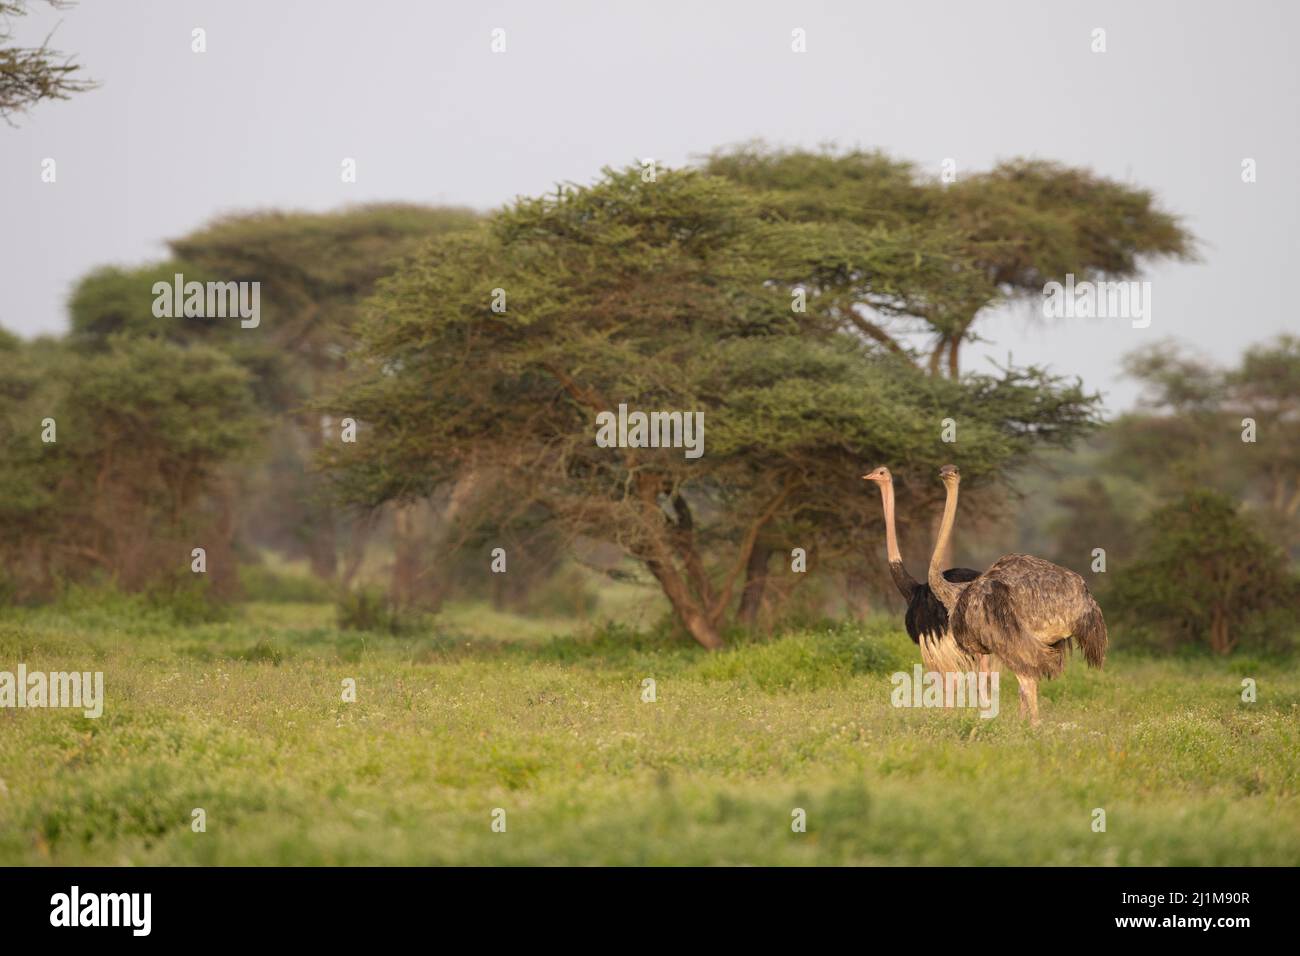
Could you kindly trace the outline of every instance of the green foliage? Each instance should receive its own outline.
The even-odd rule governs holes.
[[[71,95],[91,89],[95,86],[80,76],[81,67],[60,51],[50,48],[48,38],[40,47],[28,48],[11,45],[14,39],[12,19],[29,13],[27,0],[0,0],[0,119],[10,123],[13,116],[27,111],[42,101],[68,99]],[[47,0],[55,8],[63,6],[61,0]]]
[[[273,603],[327,603],[334,599],[334,591],[328,584],[314,577],[278,572],[263,564],[245,563],[240,566],[239,572],[242,595],[249,601]]]
[[[149,581],[145,595],[151,605],[169,615],[172,621],[180,626],[229,620],[233,615],[233,608],[216,594],[209,576],[196,574],[186,569],[170,572],[160,572],[156,578]]]
[[[107,351],[76,364],[67,372],[66,419],[64,428],[74,440],[66,445],[71,456],[98,459],[114,452],[119,463],[123,454],[147,458],[171,489],[178,505],[185,503],[187,483],[208,477],[217,464],[251,445],[259,423],[253,411],[247,373],[217,349],[202,347],[180,348],[156,340],[112,340]]]
[[[215,342],[228,350],[238,342],[239,322],[230,318],[202,317],[159,318],[153,314],[155,283],[164,283],[171,289],[178,273],[187,281],[205,282],[217,279],[189,263],[169,260],[136,268],[105,266],[93,270],[78,281],[68,301],[70,341],[84,351],[101,351],[107,349],[113,336],[126,335],[136,338],[156,338],[179,344],[195,342]]]
[[[1155,512],[1144,524],[1141,558],[1121,569],[1111,569],[1115,577],[1110,596],[1126,618],[1154,630],[1171,644],[1202,643],[1218,654],[1227,654],[1239,644],[1243,629],[1261,614],[1286,612],[1292,633],[1300,624],[1295,608],[1300,607],[1300,586],[1284,555],[1239,514],[1236,504],[1218,492],[1203,489],[1189,492]]]
[[[0,353],[0,387],[8,398],[0,424],[0,518],[9,532],[0,543],[0,564],[17,598],[51,593],[64,583],[83,580],[93,573],[110,575],[127,589],[140,589],[188,568],[193,546],[207,548],[217,589],[226,592],[233,582],[233,561],[221,560],[229,542],[219,530],[224,508],[223,470],[255,441],[259,425],[246,372],[221,352],[205,346],[181,347],[159,339],[109,338],[103,351],[85,355],[43,342]],[[56,441],[41,440],[52,418]]]
[[[372,588],[360,588],[353,591],[342,591],[337,601],[337,623],[340,630],[370,632],[399,636],[413,634],[425,625],[423,615],[398,607],[383,593]]]
[[[477,214],[466,209],[393,203],[361,205],[330,213],[262,212],[228,215],[169,244],[176,256],[228,281],[261,281],[266,299],[280,310],[283,325],[275,337],[287,337],[297,331],[337,334],[339,324],[346,328],[351,319],[351,310],[396,263],[433,236],[470,229],[480,220]],[[316,315],[302,314],[307,307],[317,309]]]
[[[950,376],[957,377],[959,344],[971,337],[979,313],[1008,299],[1042,294],[1045,283],[1073,274],[1078,280],[1135,276],[1143,260],[1165,257],[1194,258],[1194,241],[1175,217],[1159,209],[1151,192],[1056,163],[1038,160],[1010,160],[984,172],[962,173],[950,185],[921,175],[913,163],[894,160],[879,152],[782,150],[756,143],[712,153],[703,168],[760,193],[762,213],[775,220],[843,230],[842,254],[825,246],[806,259],[811,270],[805,279],[848,328],[905,355],[907,338],[919,332],[934,336],[928,369],[936,374],[945,355]],[[885,287],[897,294],[891,301],[879,298],[882,256],[867,253],[874,248],[888,248],[888,234],[903,240],[898,252],[913,248],[915,267],[930,262],[932,269],[914,271],[910,279],[887,276]]]
[[[849,625],[837,625],[814,631],[801,630],[783,634],[779,640],[750,641],[699,662],[691,671],[702,680],[733,683],[760,688],[770,693],[783,690],[804,691],[843,686],[864,674],[879,674],[911,669],[913,655],[905,649],[882,639],[882,635]]]
[[[941,419],[961,412],[963,466],[977,487],[1044,442],[1067,443],[1090,425],[1094,398],[1035,369],[956,382],[927,378],[851,334],[814,304],[807,313],[792,309],[789,284],[809,262],[831,261],[845,248],[842,224],[783,223],[763,215],[762,200],[734,183],[695,171],[661,171],[653,183],[631,169],[609,170],[597,184],[519,202],[498,214],[490,230],[454,235],[431,244],[381,285],[361,332],[363,351],[329,412],[355,415],[366,427],[362,442],[325,451],[343,494],[364,505],[425,496],[465,472],[493,475],[503,525],[540,512],[570,536],[613,540],[654,573],[690,628],[692,601],[715,628],[729,610],[737,552],[741,565],[754,526],[801,530],[829,556],[849,550],[856,527],[878,519],[878,504],[860,486],[863,462],[882,461],[931,474],[953,451],[934,439]],[[622,403],[633,409],[702,411],[707,431],[705,456],[687,460],[680,449],[608,450],[594,444],[595,416]],[[886,271],[861,270],[854,280],[896,299],[908,282],[924,288],[929,267],[916,255],[906,282]],[[889,233],[856,236],[853,252],[867,262]],[[493,289],[506,291],[506,312],[492,311]]]
[[[178,627],[145,610],[83,606],[0,613],[0,656],[47,670],[103,670],[107,705],[98,721],[57,709],[16,711],[0,736],[0,862],[7,865],[686,865],[1288,865],[1300,855],[1299,676],[1291,662],[1236,659],[1149,660],[1118,651],[1103,673],[1074,669],[1044,688],[1044,726],[1032,732],[1016,720],[1014,682],[1002,685],[1000,716],[892,708],[889,656],[912,662],[916,651],[897,625],[783,634],[715,656],[627,630],[541,642],[427,644],[417,639],[339,634],[308,608],[250,606],[243,621]],[[508,836],[491,833],[484,808],[507,807]],[[1087,810],[1107,806],[1108,833],[1090,832]],[[877,647],[882,660],[854,665],[851,647]],[[1258,680],[1258,702],[1241,702],[1241,676]],[[340,702],[340,679],[357,679],[357,702]],[[208,809],[208,832],[190,830],[195,806]],[[808,832],[791,832],[792,808],[807,811]],[[645,677],[657,679],[657,702],[640,700]],[[806,661],[817,679],[799,682]]]
[[[276,422],[274,442],[259,448],[259,461],[240,475],[242,534],[247,546],[276,549],[290,558],[307,557],[318,577],[333,579],[341,541],[361,541],[365,528],[334,512],[327,492],[308,462],[322,440],[320,416],[305,406],[320,396],[341,367],[352,337],[358,302],[371,292],[376,281],[433,236],[475,228],[479,217],[469,210],[400,204],[373,204],[327,213],[262,212],[227,216],[170,243],[174,259],[130,269],[111,267],[94,271],[78,283],[70,300],[71,345],[87,354],[105,351],[115,336],[163,340],[180,345],[207,343],[223,350],[246,371],[259,407]],[[152,312],[155,282],[171,286],[178,273],[188,282],[257,282],[260,287],[260,325],[247,330],[232,318],[156,318]]]
[[[1064,507],[1057,534],[1063,546],[1081,538],[1106,549],[1109,556],[1122,558],[1137,551],[1136,528],[1152,510],[1198,488],[1211,488],[1241,503],[1269,540],[1285,549],[1293,560],[1300,552],[1300,387],[1300,337],[1285,335],[1249,348],[1236,366],[1225,367],[1189,354],[1172,342],[1157,343],[1125,357],[1126,372],[1145,386],[1142,405],[1118,417],[1086,445],[1070,464],[1071,476],[1049,493]],[[1247,418],[1255,423],[1248,433]]]
[[[1194,242],[1176,217],[1158,208],[1152,192],[1051,161],[1018,159],[1000,163],[991,170],[961,177],[943,193],[942,205],[992,281],[1007,294],[1040,294],[1046,282],[1073,273],[1078,281],[1137,275],[1143,260],[1170,257],[1187,260],[1194,257]]]

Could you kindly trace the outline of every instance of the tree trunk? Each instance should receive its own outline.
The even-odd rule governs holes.
[[[353,523],[347,549],[347,560],[340,581],[343,588],[348,589],[364,560],[368,543],[371,537],[379,515],[379,511],[369,511],[359,516]]]
[[[394,544],[394,559],[390,593],[391,600],[397,607],[408,607],[414,599],[418,570],[418,549],[415,531],[415,513],[418,506],[414,504],[396,504],[394,508],[393,540]]]
[[[1212,615],[1210,631],[1210,638],[1211,648],[1214,653],[1221,655],[1226,655],[1231,652],[1235,643],[1229,633],[1227,615],[1223,607],[1216,604],[1212,609]]]
[[[738,619],[742,625],[752,628],[757,620],[762,604],[768,576],[768,568],[774,549],[766,543],[759,543],[753,548],[746,566],[746,577],[739,604]]]
[[[955,381],[959,376],[959,350],[969,329],[974,323],[978,310],[975,310],[962,321],[951,335],[948,342],[947,355],[948,376]]]
[[[943,355],[948,350],[948,340],[946,336],[940,335],[933,349],[928,361],[928,373],[933,377],[939,377]]]
[[[214,548],[210,548],[208,554],[209,562],[215,557],[216,561],[209,565],[215,592],[222,597],[229,598],[240,595],[240,588],[235,551],[235,512],[233,479],[226,475],[212,491],[216,509]]]
[[[868,573],[861,567],[851,567],[845,571],[844,583],[846,603],[849,615],[852,619],[861,621],[867,618],[871,610],[870,591]]]
[[[327,581],[333,581],[337,570],[337,559],[332,510],[327,504],[311,510],[312,527],[307,545],[310,569],[315,576]]]
[[[678,521],[670,533],[677,553],[681,559],[692,591],[705,608],[711,608],[715,602],[715,596],[712,585],[695,545],[693,516],[685,499],[679,495],[675,495],[671,503]]]
[[[323,580],[334,581],[337,571],[337,548],[333,507],[326,496],[323,483],[317,475],[308,471],[307,480],[307,519],[309,526],[307,533],[306,547],[311,571]],[[324,444],[323,425],[319,419],[309,414],[304,425],[310,454],[310,460],[314,460]]]
[[[708,650],[717,650],[723,646],[723,642],[706,611],[693,597],[685,581],[673,566],[665,561],[652,558],[643,558],[644,563],[659,583],[680,621],[694,639]]]

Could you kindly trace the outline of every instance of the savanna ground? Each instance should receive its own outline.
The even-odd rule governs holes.
[[[251,602],[223,623],[178,624],[173,614],[131,600],[98,598],[0,614],[0,670],[103,670],[108,703],[97,721],[70,710],[0,709],[0,864],[1207,864],[1300,864],[1300,672],[1286,659],[1151,658],[1116,650],[1101,674],[1073,661],[1065,677],[1042,688],[1043,727],[1034,732],[1017,720],[1014,679],[1003,686],[1001,716],[892,708],[890,674],[913,667],[914,650],[893,616],[854,626],[795,631],[710,655],[678,640],[617,626],[574,630],[573,622],[528,620],[460,606],[404,637],[340,631],[330,604]],[[1258,702],[1241,701],[1243,677],[1258,681]],[[807,833],[791,832],[793,809],[807,812]],[[207,832],[191,831],[192,809],[206,810]],[[657,681],[657,702],[642,702],[642,680]],[[341,701],[344,678],[356,680],[357,702]],[[506,833],[490,829],[495,807],[506,810]],[[1106,832],[1093,832],[1094,808],[1106,810]]]

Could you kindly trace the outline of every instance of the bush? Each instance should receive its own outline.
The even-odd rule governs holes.
[[[867,625],[851,623],[784,634],[776,639],[743,641],[698,662],[693,673],[707,681],[741,681],[765,690],[809,690],[842,685],[864,674],[880,674],[909,669],[914,661],[901,642],[889,640],[886,632],[874,626],[874,622]]]
[[[424,616],[415,612],[397,607],[380,591],[369,588],[362,588],[355,591],[342,593],[337,603],[337,620],[340,630],[362,631],[400,636],[411,635],[424,626]]]
[[[229,620],[232,613],[231,607],[217,596],[207,575],[198,575],[188,571],[183,571],[161,578],[150,585],[144,595],[151,606],[168,614],[177,625],[186,625],[217,622]]]
[[[1141,526],[1142,558],[1116,574],[1109,596],[1120,617],[1164,639],[1169,646],[1204,642],[1216,654],[1228,654],[1247,636],[1264,628],[1295,627],[1300,588],[1283,551],[1269,543],[1228,497],[1209,489],[1196,489],[1152,514]]]

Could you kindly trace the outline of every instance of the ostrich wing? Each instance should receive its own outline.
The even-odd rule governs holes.
[[[948,613],[928,584],[915,584],[910,593],[905,619],[905,627],[913,642],[919,644],[920,635],[929,635],[936,638],[948,631]],[[952,568],[944,572],[944,578],[953,583],[968,582],[979,577],[981,572],[968,568]]]
[[[998,654],[1016,674],[1047,678],[1061,673],[1071,634],[1094,613],[1100,620],[1100,612],[1084,580],[1073,571],[1030,554],[1008,554],[969,584],[964,585],[952,615],[953,638],[966,653]],[[1101,646],[1088,656],[1090,661],[1104,653],[1105,627],[1102,623],[1099,639]]]
[[[1060,642],[1069,637],[1079,617],[1095,605],[1082,578],[1074,572],[1030,555],[1012,554],[1000,559],[980,577],[964,586],[952,613],[952,631],[958,646],[969,653],[997,653],[1015,673],[1047,677],[1059,673],[1064,649]]]

